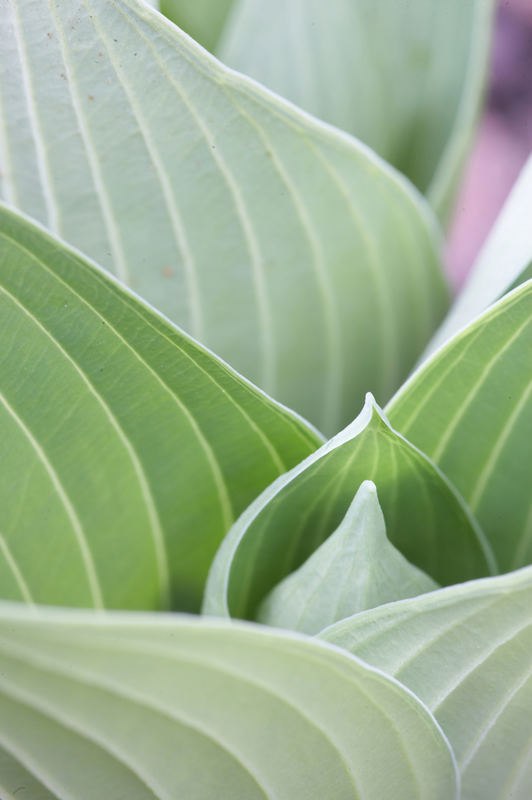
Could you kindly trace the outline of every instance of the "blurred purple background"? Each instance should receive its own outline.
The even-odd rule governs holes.
[[[521,168],[532,149],[532,0],[500,0],[498,8],[485,110],[482,117],[474,146],[466,169],[451,228],[447,256],[448,269],[455,288],[461,285],[514,182]]]

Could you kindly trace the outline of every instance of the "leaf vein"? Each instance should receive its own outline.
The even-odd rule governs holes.
[[[48,1],[50,13],[56,33],[64,64],[65,74],[67,75],[72,105],[78,124],[81,137],[87,157],[100,207],[107,232],[117,274],[120,279],[127,282],[129,275],[119,228],[114,219],[110,200],[97,156],[93,146],[89,129],[82,111],[82,105],[78,93],[73,70],[67,57],[68,45],[52,2]]]
[[[0,391],[0,399],[7,411],[16,423],[33,448],[38,458],[43,465],[64,507],[81,553],[87,576],[93,601],[96,608],[103,608],[102,590],[87,539],[82,525],[72,502],[44,450],[8,401]]]
[[[170,588],[169,567],[164,535],[158,511],[145,469],[132,443],[126,435],[113,411],[92,383],[88,375],[68,353],[50,331],[13,295],[3,286],[2,289],[22,311],[47,337],[72,366],[92,395],[98,402],[127,452],[138,480],[151,525],[150,529],[154,542],[154,547],[159,575],[161,599],[163,607],[169,607]]]
[[[34,601],[27,583],[12,553],[4,536],[0,533],[0,550],[2,553],[6,562],[12,573],[18,586],[24,601],[30,605],[34,605]]]
[[[193,431],[210,466],[214,481],[217,488],[224,526],[228,529],[234,519],[230,499],[220,466],[210,444],[205,437],[196,419],[190,410],[175,393],[158,372],[148,363],[104,316],[85,298],[80,295],[72,287],[33,252],[17,241],[8,236],[5,232],[0,232],[1,236],[11,241],[26,252],[38,263],[56,280],[62,284],[84,305],[103,321],[116,336],[133,355],[148,371],[173,400],[184,415]]]

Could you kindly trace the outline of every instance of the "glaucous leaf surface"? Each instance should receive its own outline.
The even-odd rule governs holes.
[[[237,520],[223,541],[209,573],[203,605],[204,614],[250,618],[256,613],[257,605],[272,588],[304,562],[339,525],[352,501],[354,494],[364,480],[371,479],[376,485],[383,510],[389,539],[409,561],[425,571],[442,585],[488,574],[496,569],[490,549],[480,529],[460,496],[446,478],[426,456],[393,430],[369,394],[363,410],[353,423],[264,491]]]
[[[319,446],[320,438],[302,419],[280,407],[103,272],[26,218],[0,206],[0,439],[2,446],[0,489],[0,597],[37,603],[142,608],[197,607],[211,558],[233,520],[265,486]]]
[[[186,330],[275,397],[304,414],[330,435],[353,419],[367,389],[384,402],[400,384],[443,315],[449,298],[438,260],[438,236],[428,206],[403,178],[358,142],[306,115],[245,77],[227,69],[162,16],[137,0],[37,1],[1,4],[0,104],[2,125],[3,197],[108,268]]]
[[[318,633],[330,624],[364,610],[397,600],[431,591],[439,587],[430,577],[408,562],[387,538],[385,522],[378,500],[375,484],[365,480],[359,488],[340,525],[301,566],[273,589],[262,602],[256,616],[257,621],[267,625],[299,631],[310,635]]]
[[[427,348],[429,354],[444,343],[511,288],[515,287],[532,276],[529,271],[532,264],[532,226],[531,219],[532,197],[532,154],[520,174],[468,277],[466,284],[459,294],[449,313]]]
[[[462,797],[466,800],[528,800],[532,793],[532,743],[529,712],[532,707],[532,567],[511,574],[472,582],[378,608],[334,625],[320,635],[328,641],[342,647],[391,674],[415,692],[431,709],[449,738],[456,755],[462,777]]]
[[[34,613],[13,604],[3,604],[0,610],[0,746],[11,759],[8,789],[14,789],[29,773],[49,790],[45,797],[75,798],[113,797],[205,800],[209,798],[344,798],[391,797],[408,800],[415,796],[445,800],[458,797],[456,766],[450,747],[432,716],[414,695],[389,677],[344,652],[316,640],[249,625],[178,616],[40,610]],[[0,771],[0,784],[5,785],[7,776]]]
[[[286,0],[236,0],[216,52],[222,61],[251,76],[322,119],[356,135],[402,171],[428,196],[440,213],[446,213],[472,133],[482,91],[489,50],[493,0],[412,0],[403,3],[396,0]]]
[[[161,0],[160,5],[161,12],[203,46],[209,50],[213,51],[217,43],[228,14],[235,0]]]
[[[443,347],[419,369],[391,401],[386,410],[394,427],[421,449],[442,469],[460,492],[479,521],[491,544],[502,572],[532,563],[532,510],[530,452],[532,437],[532,280],[507,295]]]

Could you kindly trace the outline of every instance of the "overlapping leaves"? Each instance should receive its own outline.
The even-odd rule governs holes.
[[[465,800],[488,798],[528,798],[532,784],[532,751],[528,710],[532,704],[532,567],[509,575],[472,582],[365,612],[332,626],[322,633],[323,638],[342,647],[395,676],[424,700],[436,716],[453,745],[462,777],[462,795]]]
[[[489,306],[509,291],[532,277],[532,227],[530,223],[530,209],[532,205],[532,154],[522,170],[479,255],[468,276],[466,283],[441,326],[431,341],[428,350],[433,351],[473,320]]]
[[[455,761],[444,735],[422,703],[399,683],[343,652],[322,643],[253,626],[215,622],[177,616],[108,613],[104,617],[84,612],[42,610],[35,614],[7,604],[0,606],[0,765],[8,759],[9,771],[2,774],[2,784],[12,793],[30,778],[34,797],[86,799],[123,796],[147,799],[262,798],[331,797],[340,798],[387,797],[409,800],[415,795],[444,800],[458,796]],[[382,747],[387,748],[386,769],[382,769]]]
[[[528,281],[498,302],[440,350],[405,385],[386,408],[393,425],[436,462],[459,490],[478,520],[491,543],[502,572],[532,563],[532,507],[529,453],[532,436],[532,281]]]
[[[206,572],[219,542],[235,518],[264,486],[313,450],[321,440],[303,420],[275,404],[211,354],[84,259],[20,216],[0,207],[0,310],[2,326],[0,385],[0,438],[2,442],[2,479],[0,483],[0,596],[39,603],[144,608],[169,607],[198,608]]]
[[[216,556],[209,575],[204,602],[204,612],[212,614],[252,617],[260,601],[269,590],[304,561],[339,524],[361,483],[368,478],[376,484],[386,523],[388,537],[407,559],[443,584],[488,574],[495,569],[495,562],[481,531],[458,493],[429,459],[393,430],[369,395],[362,412],[353,423],[300,464],[277,480],[257,498],[232,527]]]
[[[428,592],[437,588],[437,584],[427,575],[409,563],[387,538],[384,519],[378,500],[375,485],[370,481],[365,481],[357,492],[340,525],[308,559],[299,569],[292,573],[273,589],[262,602],[256,616],[258,622],[314,635],[329,625],[361,611],[400,599]]]
[[[214,50],[218,41],[229,13],[234,4],[234,0],[193,0],[161,0],[156,4],[164,14],[190,35],[203,46],[212,51]]]
[[[320,118],[356,135],[407,175],[427,195],[443,217],[448,213],[462,162],[470,141],[486,72],[494,3],[490,0],[445,0],[416,0],[405,3],[394,0],[289,0],[269,0],[235,0],[216,51],[221,60],[258,80]]]
[[[409,184],[357,141],[320,123],[246,78],[224,67],[172,24],[138,0],[82,1],[41,0],[37,3],[1,3],[0,97],[2,166],[1,196],[116,274],[195,337],[276,398],[303,413],[329,435],[351,420],[368,388],[384,403],[400,384],[446,309],[447,292],[438,262],[438,238],[427,206]]]
[[[528,444],[532,435],[532,284],[507,295],[427,362],[387,407],[392,426],[370,397],[360,418],[316,452],[321,439],[302,419],[278,405],[88,261],[22,217],[0,208],[0,439],[0,595],[29,603],[0,605],[0,792],[38,797],[338,797],[451,798],[458,795],[456,767],[446,734],[458,757],[465,799],[531,795],[532,761],[526,708],[531,704],[530,570],[426,593],[434,588],[532,561]],[[138,0],[39,2],[1,5],[2,196],[101,261],[244,371],[332,432],[352,417],[361,392],[371,388],[384,400],[418,355],[445,304],[432,220],[413,189],[366,149],[222,66]],[[471,128],[485,61],[490,2],[390,5],[333,0],[332,4],[290,4],[299,29],[281,32],[300,47],[280,48],[286,65],[303,53],[328,54],[321,71],[308,61],[302,103],[324,116],[334,93],[313,91],[327,70],[338,75],[338,95],[370,91],[374,102],[340,109],[369,125],[367,134],[445,210]],[[443,338],[526,275],[528,166],[463,298],[443,329]],[[344,617],[320,636],[337,645],[234,621],[45,609],[35,603],[154,608],[196,608],[211,556],[230,523],[270,483],[232,528],[213,566],[204,609],[225,616],[248,616],[313,633]],[[222,48],[244,59],[261,54],[255,38],[238,36],[265,4],[235,3]],[[357,19],[355,48],[344,17],[333,48],[324,36],[310,49],[309,21],[321,14],[334,25],[334,7]],[[338,70],[341,37],[349,40],[348,58],[359,65],[367,46],[382,70]],[[219,1],[200,37],[213,48],[230,3]],[[266,42],[287,5],[272,3],[258,42]],[[195,26],[209,0],[180,8]],[[380,81],[393,125],[371,124],[383,112]],[[418,695],[354,657],[352,652],[392,674]],[[407,30],[397,45],[398,14]]]

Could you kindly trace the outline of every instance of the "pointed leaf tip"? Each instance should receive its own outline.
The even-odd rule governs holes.
[[[377,490],[374,482],[367,480],[362,483],[339,526],[300,568],[286,578],[270,592],[260,605],[256,619],[264,624],[295,630],[313,635],[339,620],[375,606],[435,590],[439,585],[423,572],[408,562],[387,538],[384,518],[378,501]]]

